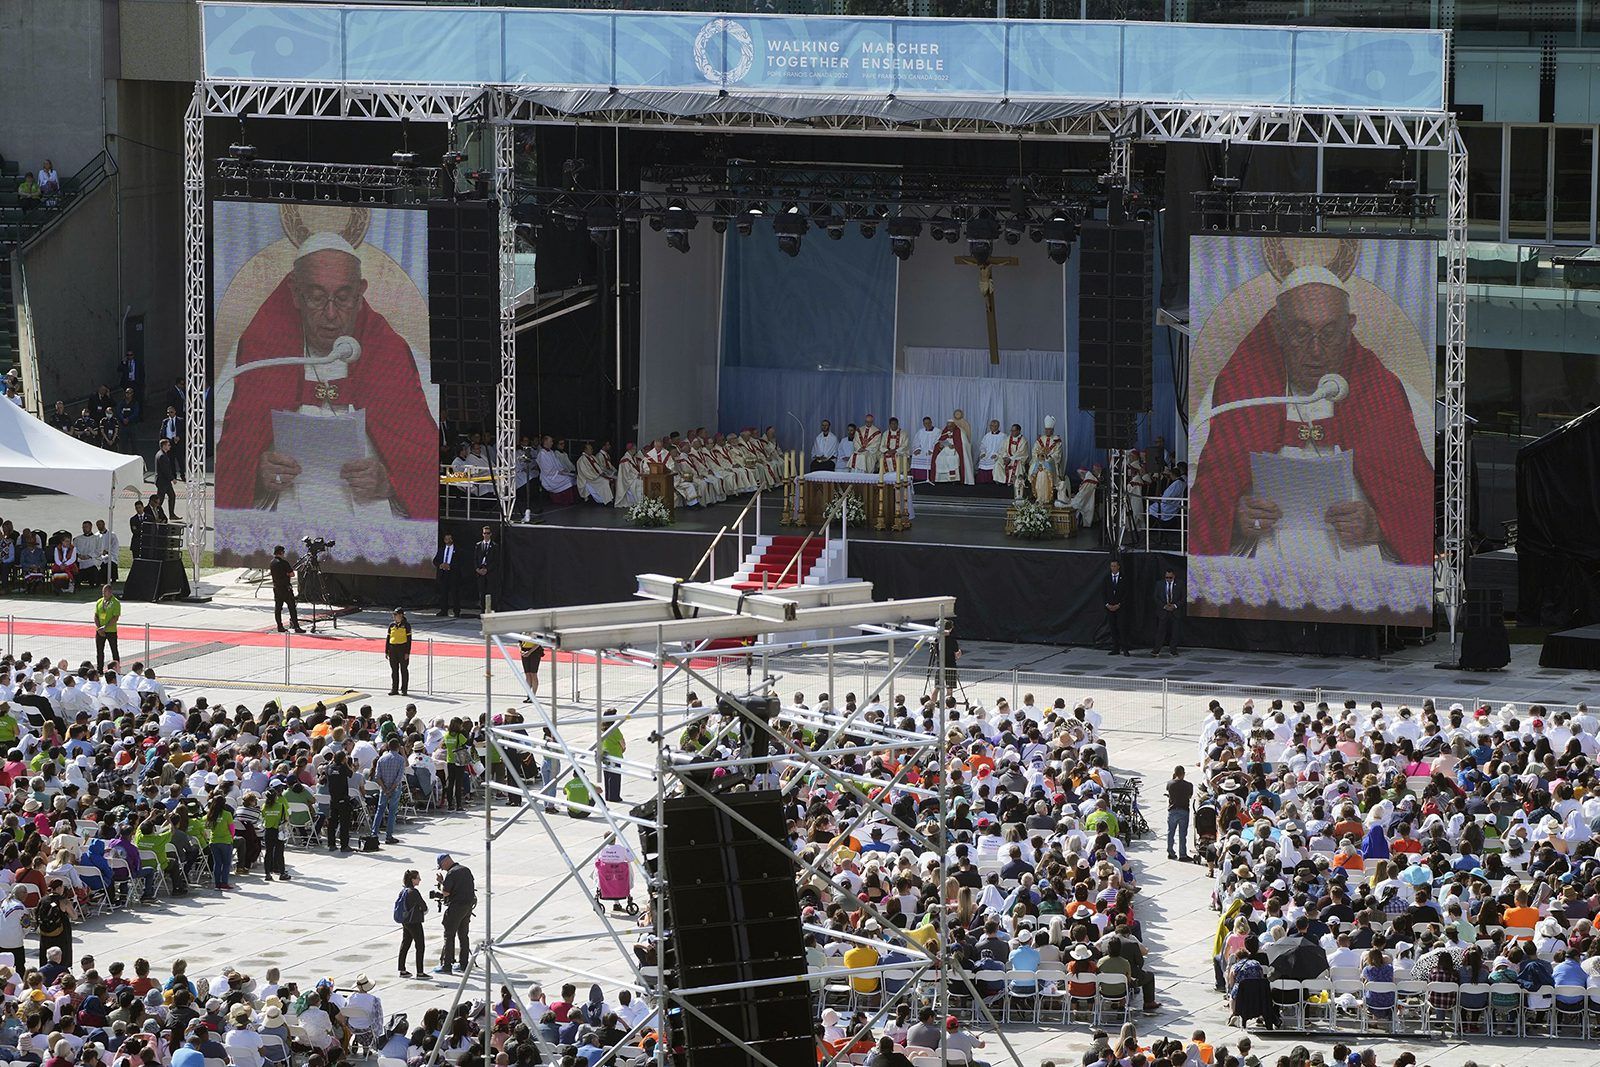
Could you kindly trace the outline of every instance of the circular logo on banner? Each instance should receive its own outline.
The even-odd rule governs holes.
[[[752,69],[754,58],[754,46],[748,31],[736,21],[719,18],[708,21],[701,29],[694,40],[694,57],[697,69],[707,81],[719,84],[724,80],[735,82],[742,80]],[[723,56],[716,54],[716,45],[725,33],[729,42],[738,45],[738,55],[726,70],[722,69]]]

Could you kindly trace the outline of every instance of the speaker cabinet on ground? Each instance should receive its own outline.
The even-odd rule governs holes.
[[[1504,622],[1503,591],[1497,588],[1466,589],[1463,603],[1462,640],[1459,668],[1474,670],[1490,670],[1504,668],[1510,661],[1509,641]]]
[[[174,597],[189,597],[191,590],[182,557],[184,525],[180,523],[160,523],[146,522],[140,524],[132,548],[134,559],[123,585],[122,599],[131,602],[153,602]]]
[[[437,384],[491,382],[499,378],[499,303],[498,206],[493,200],[433,201],[428,206],[428,273],[432,381]]]
[[[1079,366],[1079,407],[1088,411],[1146,412],[1151,406],[1151,342],[1154,313],[1152,227],[1147,223],[1086,221],[1080,229]]]
[[[677,989],[753,982],[806,973],[793,856],[758,837],[748,825],[699,795],[667,799],[659,843],[647,834],[642,842],[647,856],[660,856],[658,875],[665,888],[664,917],[669,934],[662,962]],[[783,1067],[813,1067],[815,1059],[809,984],[803,981],[770,986],[753,986],[687,998],[694,1008]],[[674,1017],[674,1044],[683,1048],[686,1067],[719,1067],[752,1062],[736,1043],[691,1010]],[[723,794],[718,798],[751,824],[780,843],[787,838],[781,795],[774,791]]]

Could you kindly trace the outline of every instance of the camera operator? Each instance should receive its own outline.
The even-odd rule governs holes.
[[[288,607],[292,630],[296,633],[305,633],[298,622],[296,598],[293,587],[293,566],[286,557],[284,545],[276,545],[273,550],[273,557],[269,567],[273,591],[275,617],[278,631],[285,632],[282,615],[284,606]]]
[[[959,684],[957,661],[962,655],[954,631],[955,623],[953,619],[946,620],[942,646],[943,658],[939,668],[935,696],[941,703]],[[936,658],[939,653],[936,646],[933,654]]]
[[[458,959],[463,971],[470,967],[470,954],[468,944],[469,927],[476,900],[474,876],[469,869],[455,862],[449,852],[438,855],[437,890],[431,894],[442,910],[443,946],[441,967],[434,973],[451,974]]]

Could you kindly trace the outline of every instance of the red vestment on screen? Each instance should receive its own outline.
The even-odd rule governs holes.
[[[433,519],[437,516],[438,470],[435,446],[438,432],[424,395],[410,346],[363,298],[352,334],[361,346],[360,357],[349,364],[348,376],[335,382],[338,396],[328,402],[336,410],[364,410],[366,431],[379,458],[387,469],[394,496],[412,519]],[[258,462],[272,444],[272,410],[294,410],[304,403],[317,403],[314,382],[308,382],[302,366],[280,366],[251,371],[237,378],[218,441],[215,497],[218,508],[250,508],[254,503]],[[288,275],[261,306],[238,341],[236,363],[241,369],[258,360],[299,356],[305,351],[301,320]]]
[[[1315,422],[1324,435],[1315,443],[1326,452],[1337,446],[1354,453],[1354,476],[1377,516],[1383,542],[1403,565],[1431,565],[1433,554],[1433,470],[1421,446],[1404,386],[1373,352],[1353,339],[1342,373],[1349,385],[1349,397],[1335,405],[1332,417]],[[1228,411],[1210,419],[1209,435],[1194,472],[1189,550],[1194,555],[1230,555],[1233,522],[1238,500],[1251,488],[1250,453],[1279,451],[1287,440],[1283,405],[1267,405]],[[1213,387],[1212,407],[1247,398],[1286,395],[1286,362],[1272,329],[1270,317],[1263,317],[1224,366]]]

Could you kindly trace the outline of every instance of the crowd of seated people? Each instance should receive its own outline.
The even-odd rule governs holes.
[[[1196,795],[1195,821],[1215,883],[1214,904],[1222,913],[1214,946],[1217,984],[1228,991],[1235,1017],[1278,1023],[1285,1006],[1298,1016],[1311,994],[1271,993],[1275,979],[1337,978],[1328,994],[1335,1026],[1347,1016],[1389,1027],[1399,1012],[1448,1019],[1472,1032],[1535,1031],[1561,1037],[1563,1008],[1581,1024],[1589,990],[1600,990],[1600,941],[1593,924],[1600,907],[1600,863],[1595,859],[1600,806],[1594,763],[1600,719],[1584,707],[1552,711],[1542,706],[1404,707],[1247,703],[1234,715],[1214,701],[1201,736],[1203,781]],[[1288,972],[1303,955],[1279,943],[1291,938],[1313,941],[1328,957],[1322,976]],[[1438,983],[1425,996],[1412,983]]]
[[[97,590],[101,584],[115,580],[120,543],[103,519],[95,523],[85,520],[79,533],[63,530],[48,532],[42,529],[16,528],[10,520],[0,520],[0,591],[70,593],[81,587]]]

